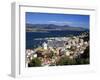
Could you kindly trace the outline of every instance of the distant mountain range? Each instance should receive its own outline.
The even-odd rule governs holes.
[[[68,25],[64,25],[60,26],[62,25],[49,24],[26,24],[26,30],[27,32],[31,32],[44,31],[49,31],[58,30],[62,30],[75,31],[84,31],[88,30],[88,29],[80,27],[73,27]]]

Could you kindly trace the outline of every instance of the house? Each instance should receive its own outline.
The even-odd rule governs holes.
[[[47,50],[47,43],[45,42],[43,44],[42,43],[43,49]]]

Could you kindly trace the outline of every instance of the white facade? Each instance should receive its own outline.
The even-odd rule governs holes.
[[[43,49],[47,50],[47,43],[45,41],[43,44]]]

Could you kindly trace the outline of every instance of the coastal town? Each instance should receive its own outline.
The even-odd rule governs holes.
[[[36,48],[30,49],[26,49],[26,66],[29,67],[33,67],[48,66],[55,66],[70,65],[86,64],[89,64],[89,34],[87,33],[85,33],[77,36],[61,37],[56,37],[44,38],[46,39],[46,43],[45,41],[41,44],[43,45],[41,45]]]

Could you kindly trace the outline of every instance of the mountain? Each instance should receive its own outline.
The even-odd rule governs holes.
[[[63,30],[76,31],[82,31],[89,30],[81,27],[73,27],[68,25],[64,25],[60,26],[62,25],[49,24],[26,24],[26,31],[31,31],[29,32],[34,31],[32,32],[37,31],[46,31],[59,30]]]

